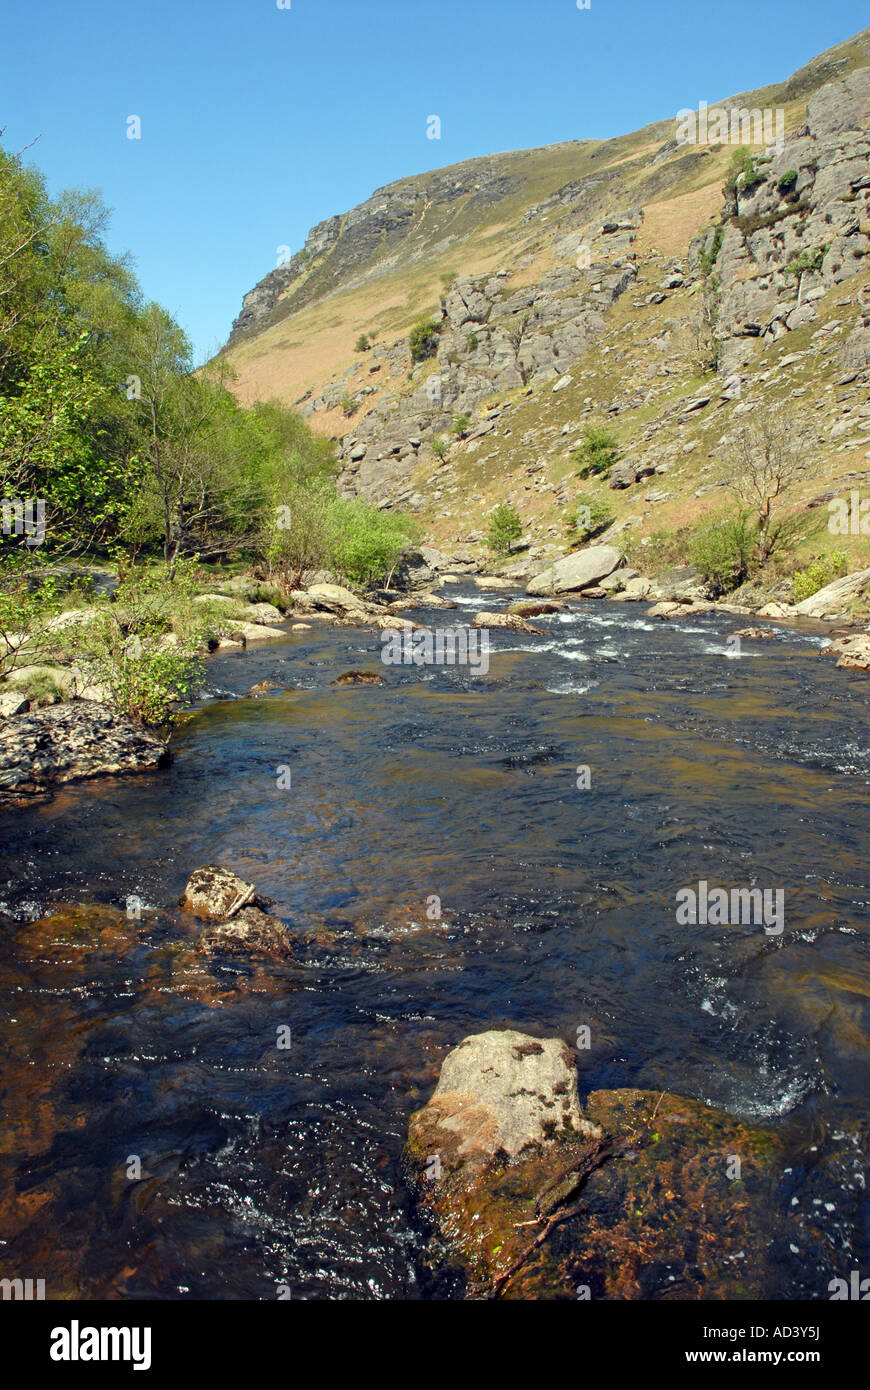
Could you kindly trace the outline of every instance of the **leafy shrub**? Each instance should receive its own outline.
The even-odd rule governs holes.
[[[515,507],[506,503],[496,507],[490,515],[487,542],[490,549],[497,554],[509,554],[512,543],[523,535],[523,527],[521,519]]]
[[[106,690],[111,704],[121,713],[150,727],[170,726],[177,718],[176,705],[189,699],[202,683],[204,673],[197,651],[209,622],[208,615],[199,614],[192,600],[196,585],[196,557],[178,561],[173,579],[165,567],[130,572],[116,591],[114,602],[105,606],[94,621],[74,629],[74,639],[79,647],[78,660],[90,681]]]
[[[573,451],[572,458],[577,467],[578,475],[582,478],[607,472],[618,460],[620,451],[617,439],[606,428],[590,425],[585,427],[582,443]]]
[[[418,321],[411,330],[409,341],[412,362],[417,363],[434,356],[437,350],[440,325],[434,320],[430,318],[425,318]]]
[[[371,345],[367,334],[363,333],[357,339],[354,350],[359,353],[363,353],[369,350]]]
[[[455,436],[459,439],[463,439],[471,427],[472,423],[471,417],[466,414],[457,414],[454,418],[452,429]]]
[[[791,194],[795,191],[796,184],[799,176],[797,170],[792,169],[783,174],[777,181],[777,190],[784,196]]]
[[[431,445],[431,449],[434,456],[442,461],[447,455],[450,447],[449,441],[445,435],[440,435],[433,438]]]
[[[833,551],[827,555],[819,557],[803,570],[795,573],[792,580],[794,602],[797,603],[813,595],[833,580],[845,574],[847,566],[847,555],[841,551]]]
[[[714,596],[724,594],[739,586],[748,577],[754,548],[757,541],[757,528],[752,522],[747,512],[741,510],[735,514],[717,517],[701,524],[694,533],[689,548],[690,560],[705,578]]]
[[[345,418],[349,418],[355,413],[358,408],[358,404],[356,400],[348,394],[344,394],[339,401],[339,405]]]
[[[604,500],[588,495],[581,495],[576,498],[576,508],[570,516],[567,528],[570,538],[583,541],[597,535],[608,527],[614,519],[614,515]]]
[[[466,348],[469,353],[476,351],[479,345],[479,340],[476,333],[471,333],[466,340]]]
[[[348,582],[363,587],[374,587],[388,582],[410,544],[417,538],[417,527],[411,518],[400,512],[386,512],[361,501],[340,499],[334,505],[335,536],[331,550],[331,568]]]

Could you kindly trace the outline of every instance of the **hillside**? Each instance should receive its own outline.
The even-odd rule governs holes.
[[[753,146],[753,175],[726,201],[722,190],[734,145],[677,144],[674,117],[607,142],[582,141],[479,159],[386,186],[361,206],[312,229],[304,250],[247,294],[227,347],[242,401],[273,398],[298,406],[316,430],[340,439],[343,490],[415,512],[429,541],[447,550],[480,542],[488,510],[506,499],[518,507],[535,562],[566,547],[566,509],[577,496],[602,500],[633,547],[675,534],[722,505],[723,468],[735,427],[759,406],[783,407],[804,432],[805,465],[789,506],[808,515],[796,553],[813,554],[828,513],[808,505],[866,475],[870,434],[867,389],[870,342],[865,303],[870,245],[870,30],[866,30],[775,85],[719,101],[721,108],[783,108],[784,147]],[[607,423],[623,449],[619,474],[608,482],[579,483],[571,454],[586,423]],[[437,354],[412,364],[407,334],[425,314],[438,321]],[[470,422],[442,460],[432,450],[432,441],[451,434],[458,415]],[[843,538],[851,565],[868,562],[870,550],[861,536]],[[703,349],[704,321],[712,306],[715,322],[715,373]],[[353,351],[361,333],[375,335],[371,351]]]

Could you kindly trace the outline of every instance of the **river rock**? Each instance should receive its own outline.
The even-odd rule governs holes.
[[[343,586],[332,584],[323,583],[312,585],[305,591],[308,599],[318,607],[324,608],[331,612],[366,611],[366,605],[361,599]]]
[[[442,1168],[476,1169],[502,1155],[512,1159],[529,1147],[544,1144],[565,1131],[580,1133],[581,1119],[573,1055],[560,1039],[541,1040],[513,1030],[493,1030],[467,1037],[445,1057],[436,1089],[427,1106],[410,1117],[409,1143],[416,1152],[438,1152]]]
[[[507,612],[525,618],[548,615],[566,611],[565,604],[557,602],[538,602],[531,600],[519,600],[509,605]]]
[[[517,585],[515,579],[504,578],[497,576],[483,575],[475,577],[474,584],[478,589],[491,591],[516,589]]]
[[[283,629],[265,625],[259,623],[232,621],[231,625],[233,631],[239,634],[244,638],[245,642],[265,640],[276,638],[284,638],[286,635]]]
[[[292,940],[285,923],[252,905],[241,910],[229,920],[211,924],[202,931],[198,944],[200,950],[210,954],[217,951],[249,952],[261,952],[280,957],[292,954]]]
[[[167,745],[155,735],[104,706],[90,701],[73,701],[7,718],[0,726],[0,794],[17,796],[43,793],[53,784],[101,776],[154,770],[169,762]]]
[[[436,1090],[427,1105],[411,1117],[404,1162],[411,1189],[434,1233],[423,1262],[465,1288],[466,1297],[528,1299],[738,1299],[770,1297],[781,1274],[778,1251],[789,1238],[791,1214],[776,1207],[783,1158],[778,1139],[767,1131],[687,1098],[651,1090],[594,1091],[583,1107],[578,1100],[573,1055],[561,1040],[542,1041],[509,1030],[470,1037],[446,1057]],[[734,1156],[741,1162],[735,1179]]]
[[[481,611],[473,619],[471,626],[476,629],[500,628],[522,633],[541,634],[541,629],[535,627],[519,615],[509,612],[495,612]]]
[[[181,906],[202,920],[222,920],[233,907],[241,901],[256,902],[254,886],[223,866],[207,865],[196,870],[191,874],[181,901]]]
[[[359,685],[376,686],[383,686],[387,684],[385,678],[379,673],[357,670],[352,670],[341,674],[329,683],[333,686],[355,686]]]
[[[548,596],[582,590],[597,584],[621,565],[622,555],[616,547],[599,545],[585,548],[565,557],[532,579],[525,588],[529,596]]]
[[[29,709],[29,700],[23,695],[14,691],[6,691],[0,694],[0,719],[6,719],[25,712]]]

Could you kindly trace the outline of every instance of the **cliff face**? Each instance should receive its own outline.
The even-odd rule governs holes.
[[[744,173],[722,193],[735,145],[679,144],[673,119],[606,143],[582,142],[482,159],[387,186],[358,208],[314,227],[302,252],[269,275],[247,296],[228,346],[246,399],[277,394],[338,440],[343,490],[418,512],[426,534],[438,543],[475,543],[489,507],[506,499],[518,506],[537,554],[556,550],[563,508],[575,492],[570,454],[585,423],[610,423],[625,455],[609,489],[617,526],[642,536],[716,503],[715,469],[737,420],[761,406],[776,404],[820,426],[806,500],[836,473],[853,442],[860,463],[870,354],[867,319],[870,272],[870,30],[811,62],[785,83],[719,103],[719,107],[782,109],[786,134],[780,147],[754,146]],[[424,313],[438,324],[434,354],[418,364],[411,360],[408,329]],[[354,355],[357,335],[373,331],[373,349]],[[636,485],[656,474],[668,474],[667,487]]]

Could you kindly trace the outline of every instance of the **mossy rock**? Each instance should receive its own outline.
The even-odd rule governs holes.
[[[756,1299],[776,1296],[776,1274],[770,1263],[771,1246],[785,1236],[775,1198],[783,1163],[779,1140],[767,1131],[692,1100],[660,1092],[619,1090],[593,1092],[585,1104],[584,1123],[588,1135],[568,1133],[548,1144],[527,1149],[512,1162],[496,1154],[484,1169],[464,1166],[439,1149],[445,1135],[427,1120],[428,1106],[412,1117],[405,1167],[422,1216],[432,1228],[425,1262],[431,1271],[448,1269],[471,1298],[558,1299]],[[566,1171],[596,1148],[595,1132],[615,1142],[616,1151],[574,1188]],[[505,1281],[505,1276],[550,1222],[579,1201],[582,1211],[550,1227],[544,1240]],[[441,1154],[441,1177],[429,1176],[434,1153]],[[550,1190],[536,1209],[536,1198]]]

